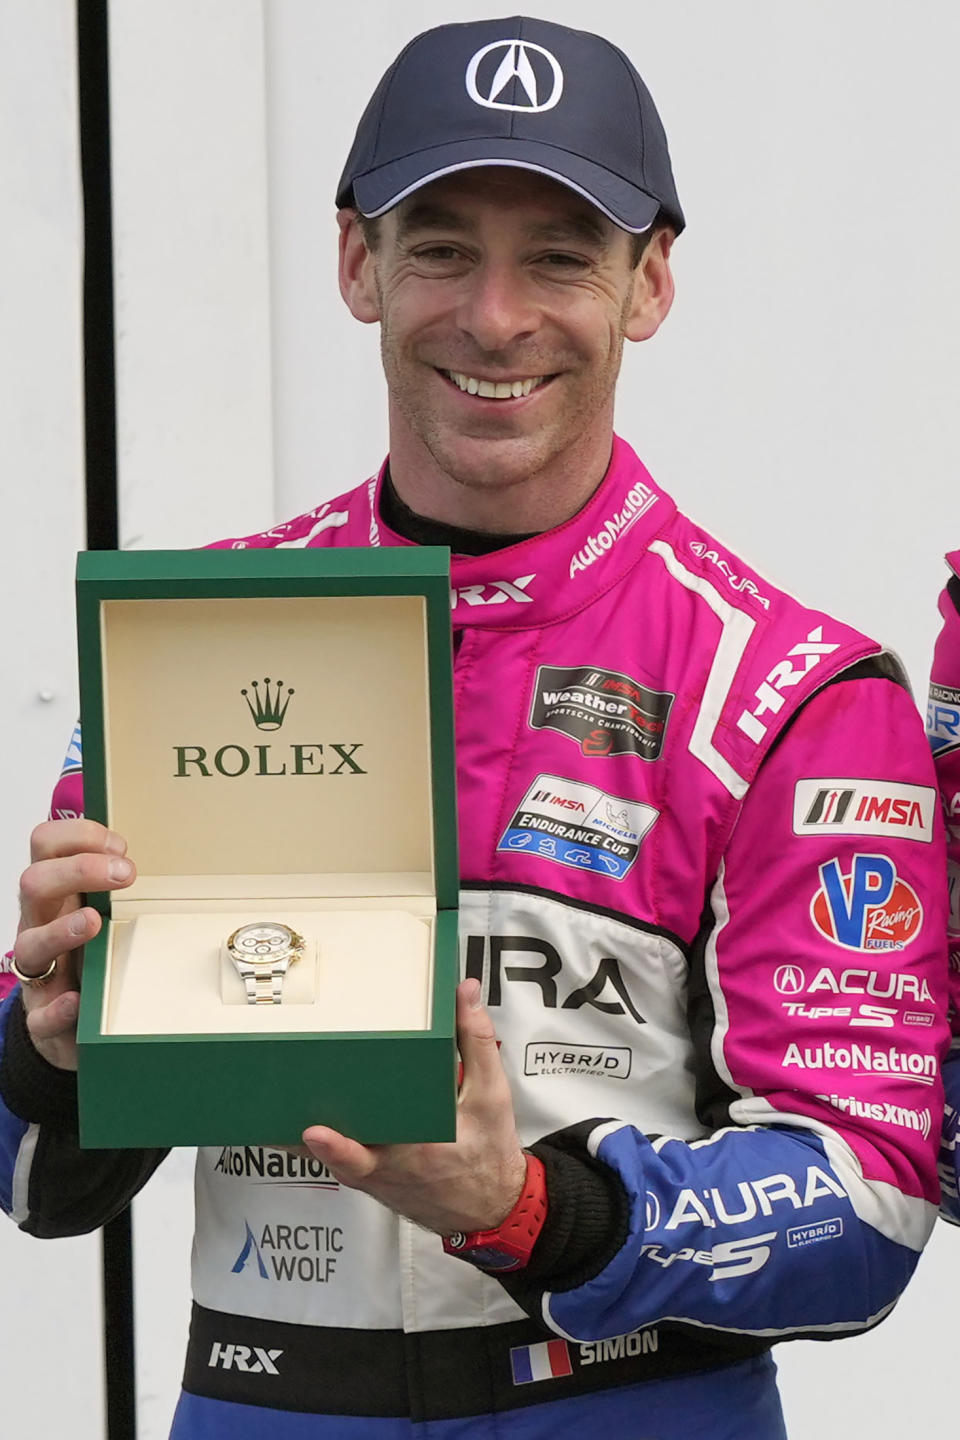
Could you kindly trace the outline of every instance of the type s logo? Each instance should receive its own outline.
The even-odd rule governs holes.
[[[690,1246],[674,1252],[665,1252],[659,1244],[642,1246],[641,1255],[666,1269],[676,1262],[689,1262],[710,1267],[712,1272],[707,1278],[711,1283],[755,1273],[766,1264],[771,1254],[770,1242],[776,1240],[779,1232],[775,1231],[728,1242],[720,1242],[707,1250],[697,1250]]]

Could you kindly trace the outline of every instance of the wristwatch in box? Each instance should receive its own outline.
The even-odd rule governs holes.
[[[304,939],[288,926],[280,922],[266,921],[245,924],[232,933],[226,942],[227,951],[245,985],[248,1004],[278,1004],[282,1002],[282,986],[289,966],[301,956],[305,947]]]

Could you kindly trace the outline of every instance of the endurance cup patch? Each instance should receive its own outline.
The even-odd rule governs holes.
[[[501,851],[523,852],[574,868],[591,870],[618,880],[623,879],[636,861],[641,841],[660,813],[653,806],[612,796],[591,785],[543,773],[531,784],[496,848]]]
[[[530,721],[531,728],[554,730],[576,741],[585,757],[600,757],[632,754],[649,761],[656,760],[661,753],[668,717],[675,697],[672,693],[654,691],[625,675],[587,666],[573,667],[540,666],[538,670]]]

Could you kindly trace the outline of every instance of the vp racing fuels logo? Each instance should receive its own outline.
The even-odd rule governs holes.
[[[667,722],[675,697],[672,693],[653,691],[626,675],[587,666],[569,667],[540,666],[538,670],[529,724],[534,729],[551,729],[575,741],[586,757],[602,757],[628,754],[652,761],[661,754]]]
[[[916,938],[923,920],[923,908],[914,889],[898,875],[895,865],[888,857],[876,855],[854,855],[850,873],[842,874],[840,860],[834,859],[819,867],[821,884],[811,903],[811,914],[814,924],[823,936],[838,946],[856,951],[901,950]]]
[[[563,94],[564,76],[558,61],[548,50],[529,41],[517,39],[506,39],[489,44],[474,54],[467,66],[465,81],[467,93],[472,101],[482,107],[515,112],[540,113],[555,108]]]
[[[641,841],[660,813],[652,806],[609,795],[593,786],[542,773],[530,786],[498,844],[499,851],[524,853],[574,868],[594,871],[618,880],[623,879],[637,859]]]

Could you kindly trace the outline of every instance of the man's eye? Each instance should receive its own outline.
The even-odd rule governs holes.
[[[550,252],[540,257],[539,262],[549,268],[560,269],[580,270],[585,268],[588,262],[581,256],[564,252]]]
[[[447,263],[460,259],[460,252],[456,247],[448,245],[434,245],[414,252],[414,259],[430,263]]]

